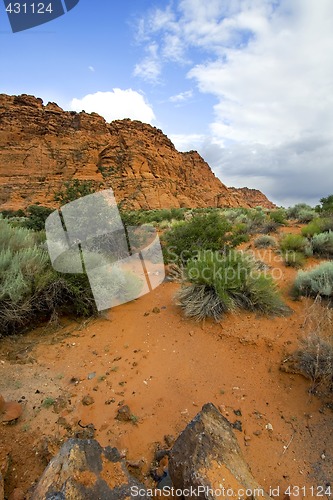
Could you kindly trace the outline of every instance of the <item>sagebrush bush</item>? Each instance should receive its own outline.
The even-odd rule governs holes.
[[[333,231],[323,233],[315,234],[312,239],[312,243],[313,253],[324,257],[329,257],[333,256]]]
[[[297,221],[301,223],[308,223],[314,219],[317,215],[314,209],[301,209],[298,214]]]
[[[308,222],[312,220],[316,215],[315,209],[310,206],[310,205],[304,203],[300,203],[288,208],[286,211],[286,218],[296,220],[300,222]]]
[[[265,234],[258,237],[254,240],[254,246],[257,248],[264,248],[273,247],[273,248],[277,246],[277,242],[276,239],[271,236]]]
[[[34,320],[50,318],[62,310],[79,315],[89,315],[96,311],[95,304],[86,274],[58,274],[51,266],[47,252],[40,244],[40,235],[31,230],[19,227],[12,227],[8,220],[0,220],[0,330],[2,335],[17,331],[30,325]]]
[[[325,262],[307,271],[299,271],[292,287],[292,293],[294,297],[307,296],[315,297],[320,296],[329,299],[333,299],[333,261]]]
[[[253,259],[241,252],[232,250],[224,256],[217,252],[206,251],[199,254],[197,258],[189,260],[186,266],[185,273],[187,283],[183,285],[176,295],[177,302],[183,310],[186,317],[190,317],[199,320],[209,317],[219,320],[225,312],[241,308],[267,314],[278,315],[285,315],[289,310],[282,301],[277,291],[276,285],[270,275],[259,272]]]

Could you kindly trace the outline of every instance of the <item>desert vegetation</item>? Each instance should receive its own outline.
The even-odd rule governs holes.
[[[208,250],[199,253],[197,257],[189,260],[186,265],[184,283],[176,295],[177,302],[184,312],[185,316],[199,320],[211,317],[217,321],[221,319],[224,313],[241,309],[245,309],[273,315],[283,315],[290,311],[283,303],[279,295],[275,284],[269,275],[265,275],[258,270],[253,259],[244,253],[232,250],[225,255]]]

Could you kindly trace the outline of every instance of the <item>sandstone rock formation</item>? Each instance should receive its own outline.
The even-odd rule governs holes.
[[[189,489],[193,488],[198,495],[191,497],[203,500],[214,500],[218,498],[240,498],[245,500],[270,499],[253,477],[243,457],[230,423],[226,420],[213,404],[209,403],[204,405],[202,409],[178,437],[171,451],[169,459],[169,470],[173,486],[177,489]],[[222,491],[224,487],[224,494],[218,494]]]
[[[131,488],[134,487],[143,493],[139,498],[146,499],[150,498],[145,493],[145,488],[128,473],[124,460],[120,458],[119,453],[116,448],[102,448],[96,440],[69,439],[62,447],[59,453],[53,458],[44,472],[32,494],[27,497],[31,500],[51,499],[102,500],[118,500],[131,498]]]
[[[64,111],[54,103],[43,104],[42,100],[29,95],[11,96],[0,93],[0,209],[15,209],[24,208],[37,202],[51,207],[56,205],[52,197],[65,181],[74,178],[94,181],[101,188],[113,187],[118,204],[129,209],[145,209],[179,207],[239,206],[250,207],[259,204],[268,208],[274,207],[262,193],[244,189],[229,189],[214,175],[209,166],[196,151],[181,153],[177,151],[171,141],[158,129],[138,121],[118,120],[108,123],[96,113],[89,114]]]

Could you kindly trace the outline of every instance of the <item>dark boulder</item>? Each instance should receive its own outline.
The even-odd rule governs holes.
[[[148,499],[145,493],[145,487],[129,475],[124,461],[116,448],[107,447],[103,449],[97,441],[91,440],[70,439],[63,445],[58,454],[50,462],[32,493],[30,500],[38,500],[42,499],[49,500],[117,500],[133,498],[137,498],[136,491],[140,490],[142,499]]]
[[[189,494],[188,498],[214,500],[218,498],[237,498],[253,500],[270,498],[254,479],[248,465],[244,459],[231,425],[223,416],[213,404],[208,402],[178,437],[170,453],[169,462],[169,472],[174,488],[182,490],[188,489],[194,491],[193,495]],[[233,497],[230,492],[235,493]]]

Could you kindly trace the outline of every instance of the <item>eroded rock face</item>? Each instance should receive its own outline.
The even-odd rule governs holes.
[[[237,493],[243,490],[245,495],[238,495],[243,499],[253,500],[270,498],[257,483],[253,477],[250,470],[243,457],[230,423],[226,420],[213,404],[208,402],[178,437],[171,451],[169,459],[169,471],[174,487],[181,490],[193,488],[198,494],[196,498],[214,500],[218,498],[238,498]],[[218,495],[214,491],[220,491],[222,487],[235,493],[235,497],[227,493]],[[248,490],[247,495],[244,491]]]
[[[130,476],[126,468],[125,463],[121,458],[116,448],[102,448],[96,440],[89,440],[69,439],[62,447],[59,453],[53,458],[44,472],[32,494],[29,496],[30,500],[53,500],[58,499],[68,500],[72,499],[79,500],[118,500],[131,498],[132,487],[141,491],[145,490],[143,486]],[[149,497],[144,494],[139,498],[148,499]]]
[[[181,153],[177,151],[171,141],[158,129],[138,121],[118,120],[108,123],[96,113],[89,114],[63,111],[56,103],[49,103],[44,107],[42,100],[29,95],[11,96],[0,94],[0,206],[3,210],[24,208],[37,202],[50,207],[57,206],[52,197],[65,181],[74,178],[93,181],[102,189],[113,187],[118,204],[128,209],[142,209],[184,207],[232,207],[241,206],[248,207],[257,205],[257,199],[240,190],[230,190],[214,175],[209,166],[196,151]],[[272,204],[260,193],[260,205],[271,208]]]

